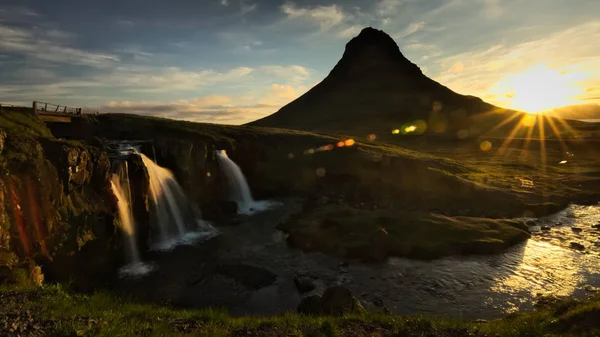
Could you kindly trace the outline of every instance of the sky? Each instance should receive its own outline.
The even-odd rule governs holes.
[[[319,0],[119,0],[93,1],[3,0],[0,4],[0,104],[30,105],[33,100],[94,109],[103,112],[125,112],[211,123],[242,124],[268,115],[304,93],[324,78],[342,56],[345,44],[365,27],[379,28],[394,38],[404,55],[419,66],[426,75],[462,94],[474,95],[499,106],[528,110],[538,110],[564,105],[600,102],[600,0],[339,0],[335,1]]]

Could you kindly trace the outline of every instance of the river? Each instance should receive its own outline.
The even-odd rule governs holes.
[[[583,206],[573,205],[558,214],[537,220],[538,224],[551,226],[551,230],[540,230],[536,226],[531,239],[498,255],[441,258],[433,261],[418,261],[401,258],[391,258],[381,263],[362,263],[354,261],[342,261],[337,258],[318,253],[307,253],[286,247],[285,234],[276,229],[276,225],[290,214],[300,210],[300,202],[286,199],[280,207],[249,217],[240,218],[241,224],[221,228],[222,234],[211,241],[182,247],[167,253],[155,253],[149,257],[159,266],[158,270],[142,279],[119,281],[116,289],[182,307],[221,306],[235,315],[248,314],[262,314],[266,315],[295,310],[302,297],[295,288],[293,278],[295,274],[310,275],[315,279],[317,287],[312,293],[320,293],[331,285],[343,285],[351,289],[362,302],[367,304],[381,301],[392,313],[443,315],[459,318],[478,318],[491,319],[516,310],[531,310],[535,302],[543,295],[584,297],[600,286],[600,231],[590,227],[600,222],[600,206]],[[583,252],[569,248],[572,242],[577,242],[586,247]],[[269,280],[261,270],[269,271],[274,274],[274,282]],[[230,270],[223,275],[218,266],[228,265]],[[259,272],[245,271],[246,266],[256,267]],[[571,227],[580,227],[581,231],[573,231]]]

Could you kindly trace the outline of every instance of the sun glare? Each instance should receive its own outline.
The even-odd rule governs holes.
[[[499,96],[499,100],[505,102],[508,107],[530,113],[536,113],[568,105],[580,103],[575,96],[585,93],[583,88],[576,86],[576,82],[586,78],[585,73],[578,71],[563,71],[551,68],[543,64],[538,64],[518,74],[507,74],[503,80],[497,83],[492,91]]]

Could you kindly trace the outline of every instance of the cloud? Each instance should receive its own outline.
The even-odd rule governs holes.
[[[199,97],[187,100],[163,101],[110,101],[98,109],[102,113],[128,113],[185,120],[196,122],[202,122],[236,124],[243,124],[265,116],[274,112],[307,90],[307,86],[295,87],[291,85],[273,84],[271,86],[262,90],[260,94],[253,96],[211,96]]]
[[[425,22],[421,21],[422,22],[416,22],[412,23],[405,27],[405,29],[401,32],[397,34],[394,34],[393,37],[394,39],[398,39],[406,37],[415,33],[423,29],[425,25]]]
[[[228,0],[220,0],[220,4],[223,6],[228,6]]]
[[[500,0],[479,0],[483,2],[483,14],[486,19],[496,19],[503,15],[504,10],[503,9],[500,5]]]
[[[590,36],[600,36],[600,21],[592,21],[582,23],[576,26],[564,29],[540,38],[509,45],[492,45],[443,58],[440,62],[437,74],[434,74],[433,78],[459,92],[466,93],[483,97],[490,94],[497,94],[500,98],[504,93],[491,92],[495,85],[511,74],[517,74],[540,63],[545,63],[549,67],[558,71],[582,74],[580,78],[574,78],[571,84],[583,88],[600,86],[600,61],[597,57],[600,52],[600,45],[590,43]],[[502,104],[500,100],[491,102],[497,104]],[[448,72],[447,65],[453,65]],[[463,67],[456,66],[459,62]]]
[[[5,52],[19,54],[34,59],[58,63],[81,65],[85,65],[95,67],[105,67],[110,66],[119,61],[118,57],[110,54],[89,52],[71,47],[65,45],[63,40],[67,33],[56,30],[48,34],[48,32],[41,32],[31,29],[16,28],[4,25],[0,25],[0,52]]]
[[[30,19],[33,17],[37,17],[42,16],[37,12],[30,8],[21,6],[0,6],[0,22],[3,21],[17,22],[23,19]]]
[[[298,65],[284,66],[279,66],[271,65],[269,66],[262,66],[258,69],[261,71],[266,71],[269,75],[273,75],[281,79],[287,80],[292,83],[298,83],[303,81],[307,79],[310,75],[310,71],[306,68]]]
[[[344,29],[338,33],[338,36],[342,38],[352,38],[358,35],[363,28],[363,26],[357,25],[353,25]]]
[[[376,8],[377,14],[380,16],[384,17],[388,17],[397,11],[398,7],[403,3],[403,0],[381,0],[381,1],[377,3]]]
[[[255,3],[251,4],[247,4],[242,1],[240,7],[240,15],[243,16],[244,16],[252,12],[257,8],[257,4]]]
[[[299,8],[293,3],[287,3],[281,6],[281,10],[289,19],[302,20],[318,24],[321,30],[326,30],[339,25],[345,20],[346,14],[336,5],[322,6],[318,6],[310,8]]]

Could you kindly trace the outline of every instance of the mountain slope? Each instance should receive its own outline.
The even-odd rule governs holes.
[[[250,125],[293,128],[314,131],[345,132],[370,131],[374,132],[393,129],[416,120],[424,120],[428,125],[428,132],[448,133],[455,132],[470,126],[470,116],[499,109],[475,97],[460,95],[425,76],[418,66],[406,59],[392,38],[384,32],[371,28],[366,28],[347,44],[343,57],[324,80],[302,96],[282,108],[274,114],[251,123]]]

